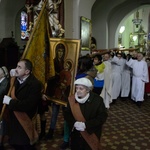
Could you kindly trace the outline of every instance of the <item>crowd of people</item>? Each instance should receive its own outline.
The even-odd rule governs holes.
[[[49,103],[45,103],[47,100],[47,95],[67,102],[67,107],[63,106],[62,108],[64,120],[63,139],[64,141],[60,147],[63,150],[70,146],[71,150],[100,150],[100,139],[102,132],[102,128],[107,119],[107,109],[119,99],[126,100],[130,98],[140,108],[144,99],[144,93],[149,94],[150,92],[149,84],[150,60],[149,58],[145,58],[141,52],[134,52],[126,54],[121,52],[111,51],[104,54],[97,53],[87,56],[81,56],[78,61],[78,65],[77,72],[74,83],[75,89],[75,93],[71,95],[69,94],[72,75],[70,71],[72,67],[70,60],[64,61],[64,51],[65,47],[62,45],[58,45],[57,49],[58,53],[57,59],[54,60],[55,63],[56,73],[55,77],[49,80],[46,93],[42,93],[43,87],[40,81],[32,74],[32,65],[31,61],[27,59],[23,59],[18,62],[17,67],[9,72],[5,66],[0,68],[0,94],[1,100],[0,107],[1,109],[6,106],[4,114],[1,121],[0,136],[0,149],[3,150],[3,140],[5,135],[9,135],[9,142],[15,150],[35,150],[35,144],[40,140],[49,140],[53,138],[55,131],[57,121],[57,117],[60,109],[60,105],[53,102]],[[48,104],[52,109],[52,111],[49,130],[47,134],[45,133],[46,125],[45,111],[48,111]],[[36,117],[39,112],[41,120],[41,134],[37,133],[36,124]],[[6,94],[11,90],[10,93]]]
[[[97,74],[95,78],[94,79],[94,89],[98,89],[98,85],[99,87],[100,95],[103,99],[106,108],[108,109],[110,108],[110,104],[115,104],[118,99],[125,100],[130,99],[137,104],[138,107],[141,107],[142,103],[144,100],[145,95],[149,95],[150,91],[148,87],[150,86],[149,79],[149,62],[149,58],[143,55],[143,53],[135,51],[130,52],[126,54],[125,52],[117,51],[110,50],[108,53],[101,55],[101,53],[95,53],[92,55],[93,63],[95,67],[97,70]],[[96,92],[98,91],[94,90],[92,90]]]
[[[87,143],[91,143],[85,140],[83,136],[79,136],[79,129],[84,130],[88,130],[87,125],[88,120],[86,121],[75,121],[76,116],[75,116],[70,104],[69,100],[72,99],[80,105],[87,105],[90,100],[84,97],[83,103],[78,101],[77,92],[79,89],[80,93],[82,88],[76,88],[82,86],[89,88],[86,84],[84,86],[84,78],[88,79],[92,84],[91,90],[88,92],[86,91],[85,93],[92,93],[97,94],[99,98],[103,100],[104,108],[110,109],[111,104],[117,103],[115,102],[120,99],[125,100],[128,98],[132,99],[140,108],[144,99],[145,89],[145,85],[149,85],[148,63],[144,59],[143,53],[139,53],[133,52],[133,54],[127,54],[119,52],[111,51],[109,52],[102,55],[100,53],[96,53],[92,55],[82,56],[79,58],[75,84],[76,91],[75,95],[68,98],[68,95],[67,98],[68,103],[67,108],[63,106],[64,122],[64,128],[63,137],[64,141],[60,147],[62,149],[66,149],[70,145],[71,149],[79,149],[85,147],[88,149],[92,149],[90,144],[87,145]],[[107,111],[104,111],[102,116],[104,120],[100,123],[99,121],[100,129],[107,118]],[[52,139],[54,132],[53,132],[50,137],[46,139]],[[97,136],[99,140],[101,136]],[[81,111],[83,106],[80,106]],[[73,141],[78,144],[75,145]],[[90,110],[88,107],[88,113]],[[86,112],[86,108],[83,114]],[[70,144],[70,138],[72,142]],[[79,80],[81,82],[76,82]],[[55,124],[56,122],[58,120],[55,120]],[[140,67],[140,69],[136,69]],[[52,110],[52,114],[54,113]],[[78,137],[82,137],[81,139]],[[58,110],[57,113],[58,116]]]
[[[128,98],[132,99],[140,108],[144,100],[145,92],[145,85],[149,85],[149,81],[148,64],[144,58],[143,54],[140,52],[134,52],[126,54],[124,53],[119,52],[115,52],[111,51],[109,55],[110,56],[109,60],[110,64],[110,68],[109,69],[111,77],[107,74],[104,77],[104,84],[108,85],[107,84],[108,80],[110,82],[109,92],[111,96],[108,103],[107,99],[106,101],[105,95],[103,92],[101,93],[105,103],[106,103],[106,108],[110,108],[109,104],[114,103],[120,98],[120,99],[124,100]],[[107,75],[109,76],[109,79],[106,78],[108,78]]]

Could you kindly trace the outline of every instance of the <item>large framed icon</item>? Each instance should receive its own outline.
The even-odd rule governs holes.
[[[53,95],[49,98],[50,100],[59,104],[66,105],[66,100],[64,100],[66,96],[66,95],[70,95],[74,93],[75,91],[74,83],[77,70],[79,54],[80,54],[80,40],[74,39],[55,38],[50,38],[50,49],[52,53],[51,53],[53,57],[54,63],[55,72],[55,76],[57,76],[55,82],[53,79],[49,84],[49,91],[51,91],[54,89],[55,89]],[[67,89],[69,84],[69,91],[67,91],[68,89]],[[66,67],[68,67],[67,71],[66,72]],[[68,94],[64,93],[66,92],[66,90]],[[63,90],[63,86],[64,84],[64,88]],[[52,94],[50,93],[49,93],[50,95]],[[68,85],[67,84],[68,82]]]

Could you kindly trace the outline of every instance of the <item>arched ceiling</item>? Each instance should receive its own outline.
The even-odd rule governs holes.
[[[93,26],[93,36],[100,41],[99,45],[98,46],[103,48],[112,47],[113,47],[115,42],[115,38],[114,38],[116,30],[119,24],[124,17],[132,13],[139,7],[145,6],[150,4],[150,1],[148,0],[115,0],[111,1],[107,0],[100,0],[102,1],[96,0],[92,8],[92,15],[91,19],[93,23],[92,28]],[[99,32],[97,32],[97,28],[99,28]],[[105,34],[102,33],[106,32],[105,33]],[[102,35],[102,37],[99,36]],[[105,41],[102,40],[105,39]],[[106,41],[107,39],[107,43]],[[102,34],[99,34],[100,33]]]

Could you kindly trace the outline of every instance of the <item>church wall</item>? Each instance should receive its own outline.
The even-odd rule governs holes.
[[[73,36],[73,10],[72,12],[73,8],[73,1],[71,0],[65,0],[65,9],[64,7],[65,11],[64,10],[65,14],[65,38],[72,38]]]
[[[24,6],[25,2],[25,0],[21,0],[21,1],[14,2],[14,0],[2,0],[0,4],[0,21],[1,19],[0,28],[0,42],[3,38],[12,37],[11,33],[13,30],[14,37],[15,39],[15,21],[18,10],[19,10]]]
[[[89,19],[91,19],[91,8],[95,1],[96,0],[66,0],[65,3],[66,3],[65,6],[65,12],[66,10],[65,19],[65,37],[67,38],[80,39],[80,17],[83,16]],[[81,51],[82,55],[86,55],[84,54],[89,53],[89,51]]]
[[[97,47],[98,49],[105,48],[110,48],[117,47],[118,45],[118,34],[117,30],[119,25],[124,18],[125,17],[129,14],[133,13],[137,8],[149,2],[148,0],[139,0],[138,4],[137,1],[138,0],[125,0],[127,1],[114,0],[112,1],[107,0],[99,2],[97,0],[96,2],[93,6],[92,10],[92,14],[93,30],[93,36],[96,38],[97,42]]]

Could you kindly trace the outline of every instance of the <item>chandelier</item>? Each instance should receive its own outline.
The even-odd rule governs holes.
[[[138,28],[142,21],[142,19],[139,19],[139,12],[137,10],[136,14],[136,18],[132,20],[133,24],[137,25],[136,26],[136,28]]]

